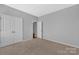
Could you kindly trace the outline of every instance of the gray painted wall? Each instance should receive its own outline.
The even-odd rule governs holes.
[[[37,17],[34,16],[26,13],[24,12],[22,12],[16,9],[14,9],[5,5],[1,4],[0,5],[0,13],[1,13],[12,16],[19,17],[23,19],[23,33],[24,37],[23,37],[25,40],[32,39],[32,34],[33,30],[32,25],[32,21],[36,19],[37,21]]]
[[[1,16],[0,18],[0,38],[1,40]],[[0,42],[1,42],[2,41],[0,41]]]
[[[66,8],[62,10],[49,14],[41,17],[39,17],[39,20],[43,21],[43,35],[44,37],[43,38],[51,41],[55,41],[60,42],[66,44],[68,44],[74,46],[79,47],[79,5],[74,6],[69,8]]]

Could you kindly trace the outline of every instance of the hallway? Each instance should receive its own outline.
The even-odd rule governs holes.
[[[79,54],[79,49],[78,48],[74,48],[69,46],[63,45],[58,43],[45,40],[37,39],[32,39],[32,40],[21,42],[11,45],[10,45],[6,47],[0,48],[0,54],[3,55],[63,55],[61,54],[66,55],[68,55],[71,54],[69,55],[73,54],[71,55],[78,54]]]

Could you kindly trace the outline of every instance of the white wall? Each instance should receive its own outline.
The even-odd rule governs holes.
[[[18,10],[7,6],[5,5],[0,4],[0,13],[1,13],[12,16],[17,17],[21,17],[23,20],[23,36],[24,40],[31,40],[32,39],[33,31],[33,27],[32,29],[33,23],[32,25],[33,20],[37,20],[37,17],[24,12]]]
[[[0,38],[1,40],[1,16],[0,18]],[[1,42],[2,41],[0,41],[0,42]]]
[[[70,44],[68,45],[79,47],[79,5],[77,5],[75,6],[61,10],[47,15],[40,17],[39,16],[39,20],[43,21],[43,34],[44,38],[51,41],[55,41],[60,42],[66,44]]]

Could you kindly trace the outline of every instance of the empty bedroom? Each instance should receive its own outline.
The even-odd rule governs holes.
[[[79,55],[79,4],[0,4],[0,55]]]

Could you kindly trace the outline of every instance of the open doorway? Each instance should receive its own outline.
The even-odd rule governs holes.
[[[41,21],[35,21],[37,22],[33,22],[33,38],[38,38],[43,39],[43,22]]]

